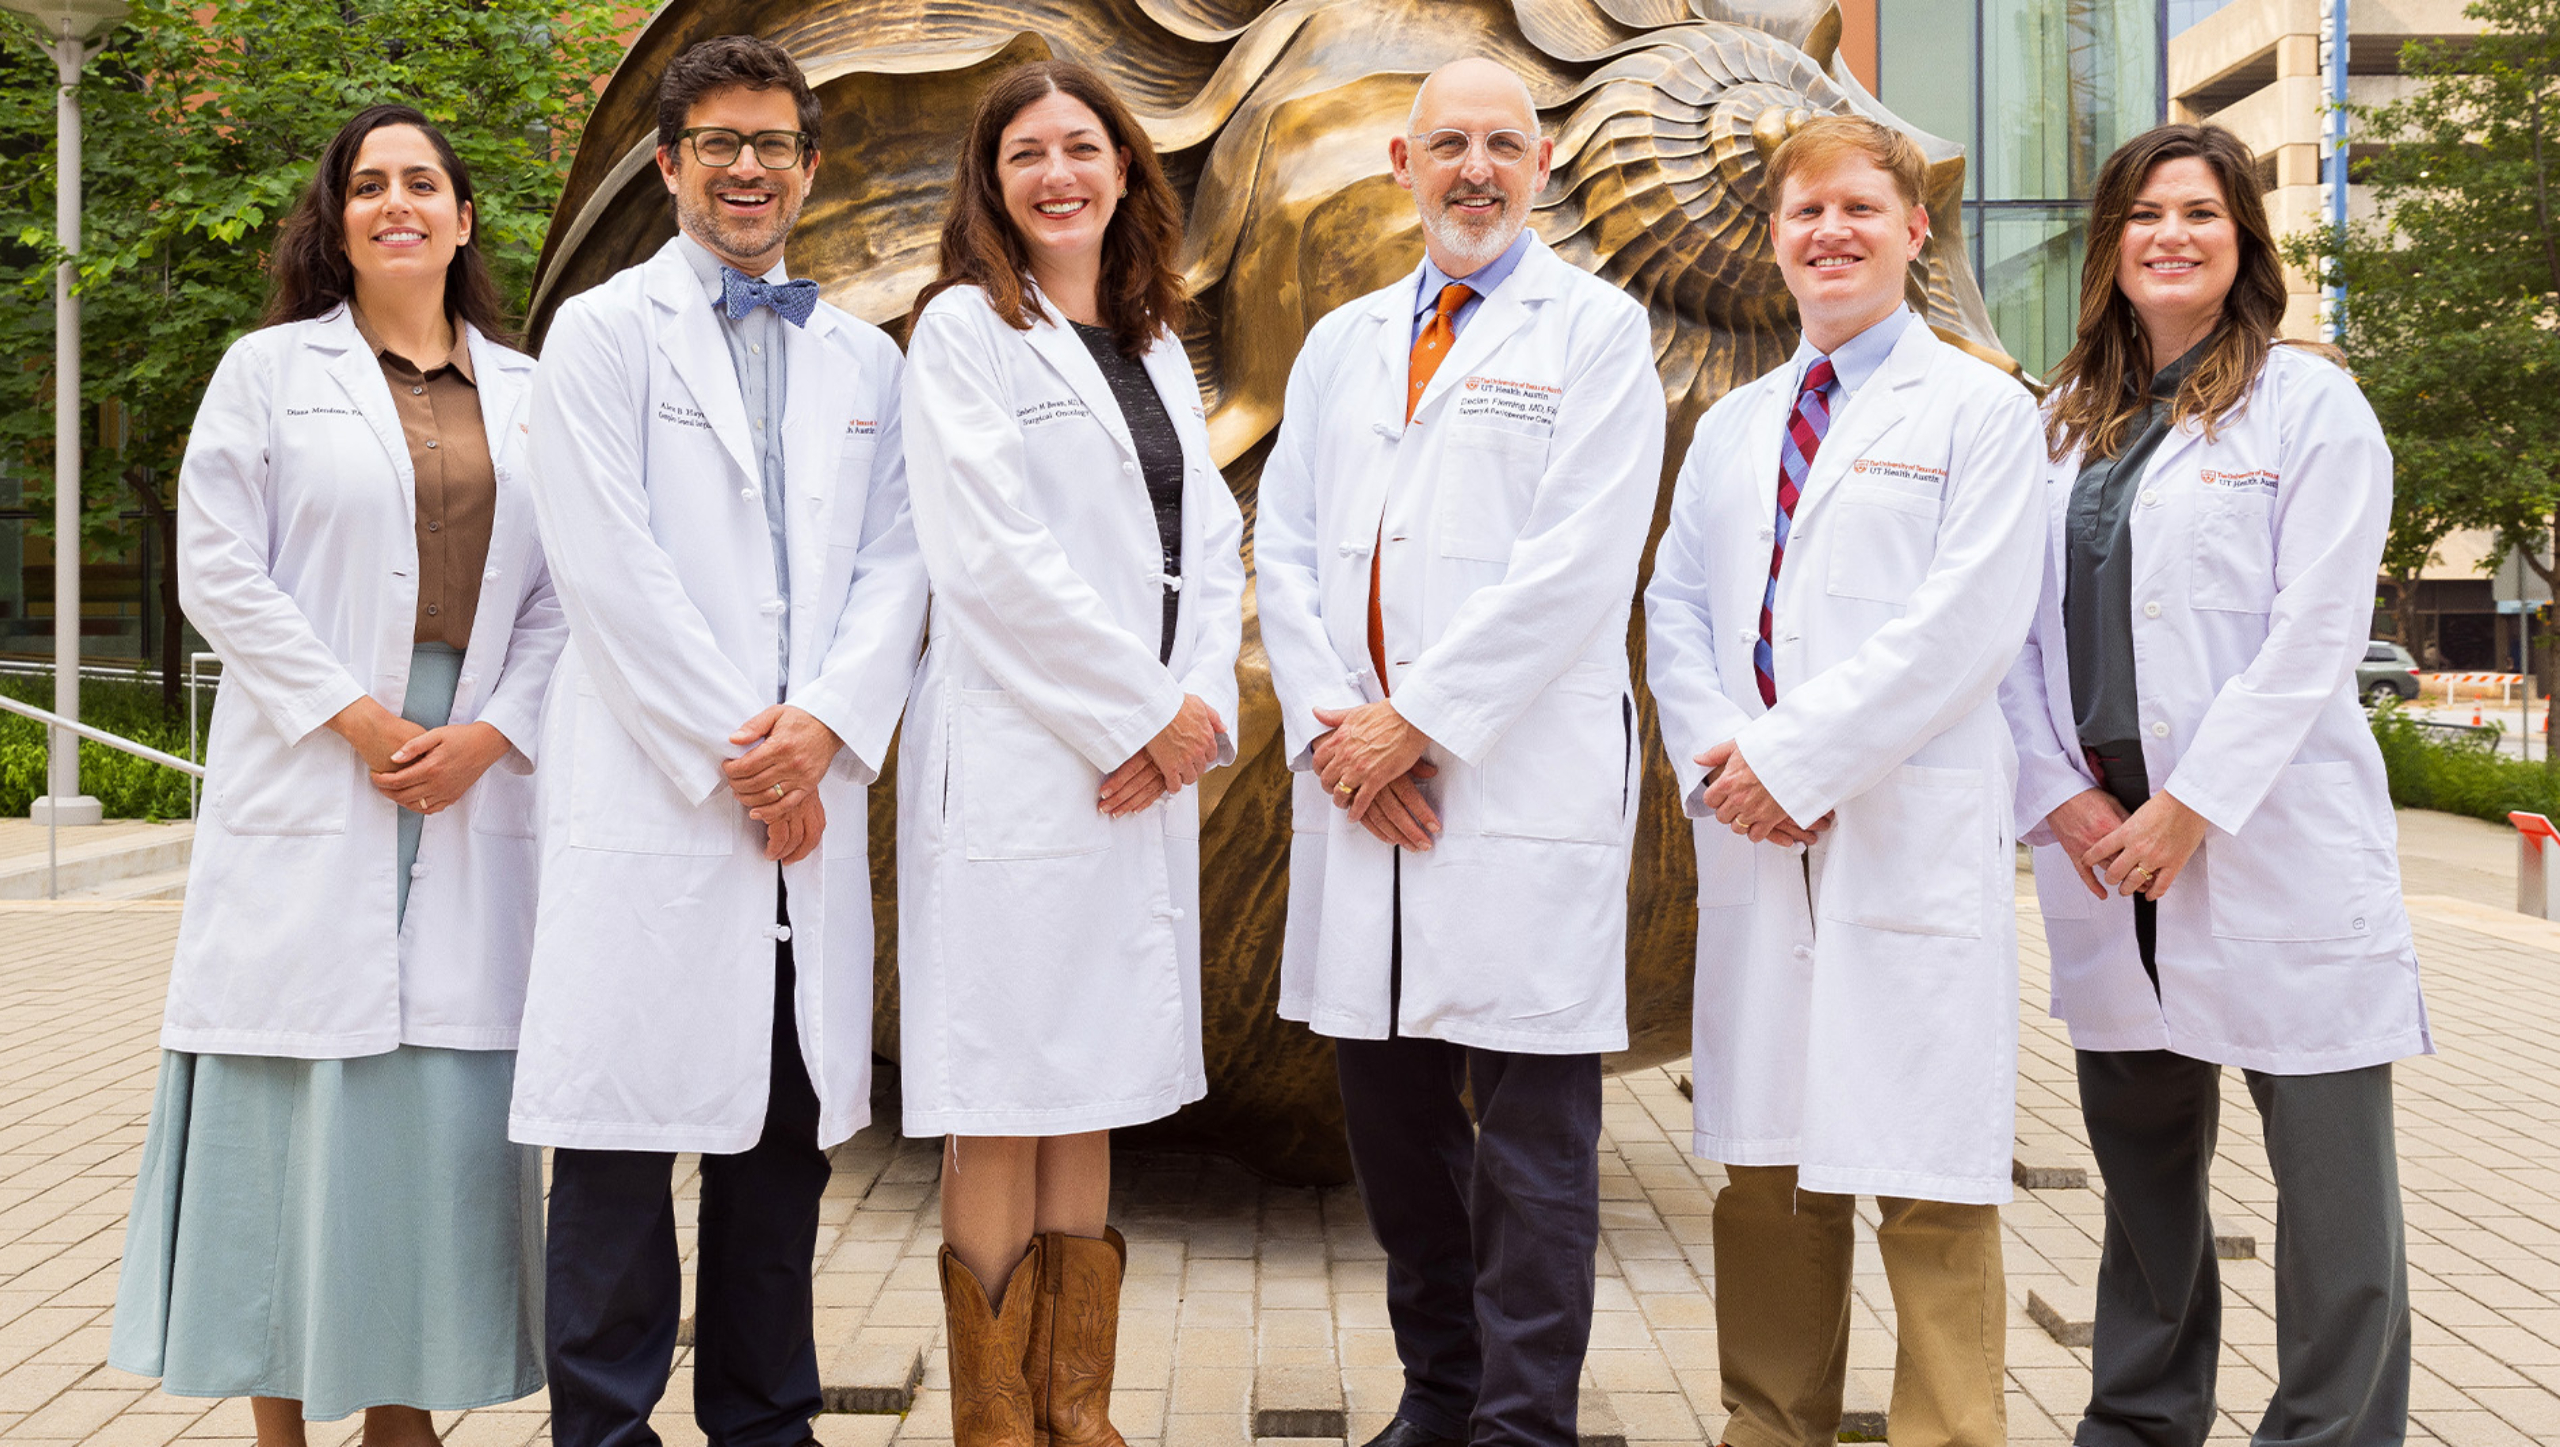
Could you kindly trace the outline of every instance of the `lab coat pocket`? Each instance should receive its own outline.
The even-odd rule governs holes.
[[[1494,427],[1451,425],[1442,449],[1436,527],[1442,556],[1505,564],[1525,524],[1546,462],[1548,439]]]
[[[1940,504],[1930,497],[1875,483],[1847,483],[1842,486],[1831,521],[1827,589],[1830,595],[1896,604],[1905,604],[1924,579],[1934,554]]]
[[[2272,515],[2273,493],[2223,486],[2206,488],[2196,513],[2190,595],[2192,607],[2200,610],[2265,614],[2271,612],[2276,585]]]
[[[483,835],[524,839],[534,838],[536,789],[533,774],[517,774],[498,764],[485,771],[469,792],[472,833]]]
[[[973,861],[1024,860],[1069,857],[1099,852],[1110,847],[1110,825],[1098,808],[1102,773],[1001,690],[958,690],[957,741],[962,834],[967,858]]]
[[[2059,845],[2036,846],[2031,854],[2039,914],[2049,920],[2078,920],[2093,917],[2101,902],[2082,881]]]
[[[1693,836],[1698,878],[1697,904],[1701,910],[1750,905],[1756,901],[1756,877],[1762,848],[1711,817],[1695,822]]]
[[[685,797],[661,768],[628,735],[599,696],[582,688],[574,697],[573,756],[566,762],[570,772],[569,845],[582,850],[650,855],[712,857],[729,855],[738,847],[749,821],[742,807],[724,786],[700,804]]]
[[[1626,836],[1628,815],[1627,742],[1621,693],[1614,688],[1567,679],[1540,696],[1504,734],[1478,771],[1479,827],[1483,834],[1576,842],[1619,843]]]
[[[1865,793],[1839,805],[1822,874],[1821,913],[1824,918],[1874,929],[1957,938],[1981,937],[1985,861],[1999,839],[1984,770],[1905,765]]]
[[[843,443],[827,529],[828,540],[833,548],[850,549],[858,547],[877,454],[876,435],[849,435]]]
[[[208,771],[214,781],[209,802],[225,828],[236,835],[331,835],[347,829],[352,791],[362,767],[350,747],[333,734],[320,729],[298,744],[288,743],[248,707],[245,696],[227,700],[236,706],[227,712],[217,706],[212,736],[208,741]]]
[[[2202,847],[2213,934],[2218,938],[2259,941],[2313,941],[2357,938],[2387,916],[2397,863],[2365,818],[2353,764],[2343,761],[2296,763],[2285,768],[2238,835],[2211,834]]]

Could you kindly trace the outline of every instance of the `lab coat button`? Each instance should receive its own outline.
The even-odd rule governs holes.
[[[494,568],[487,570],[484,574],[484,581],[490,582],[494,582],[498,581],[500,575],[499,570]]]
[[[1124,474],[1136,472],[1135,463],[1124,461],[1122,468]]]
[[[2145,506],[2155,506],[2158,501],[2158,494],[2156,489],[2144,489],[2140,495],[2140,499]]]
[[[430,871],[429,865],[423,862],[413,862],[410,871],[412,879],[428,877]]]
[[[1157,917],[1169,921],[1180,921],[1185,918],[1185,911],[1178,908],[1170,908],[1159,912]]]
[[[780,599],[766,599],[760,606],[761,611],[768,616],[777,616],[785,611],[785,603]]]
[[[1373,423],[1373,432],[1381,438],[1391,438],[1394,434],[1394,430],[1384,422]]]
[[[2151,725],[2151,732],[2156,737],[2167,737],[2170,731],[2169,725],[2165,721],[2155,722]]]
[[[2161,616],[2161,605],[2156,601],[2146,602],[2144,609],[2145,617],[2154,618]]]
[[[1792,949],[1792,956],[1799,960],[1809,960],[1812,956],[1813,952],[1810,947],[1798,945]]]
[[[1765,526],[1759,529],[1758,535],[1760,540],[1766,542],[1774,541],[1774,528]]]
[[[2356,917],[2351,922],[2352,928],[2357,932],[2365,932],[2367,928],[2367,920],[2362,917]]]
[[[763,932],[765,937],[778,943],[790,941],[791,931],[788,926],[778,924],[766,928]]]
[[[756,490],[751,487],[741,489],[740,495],[743,500],[754,501],[757,496]]]

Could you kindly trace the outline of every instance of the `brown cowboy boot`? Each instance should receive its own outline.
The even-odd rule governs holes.
[[[939,1253],[939,1271],[946,1316],[954,1447],[1034,1447],[1032,1390],[1023,1373],[1029,1328],[1042,1297],[1042,1241],[1035,1237],[1004,1293],[1002,1311],[991,1310],[982,1284],[946,1245]]]
[[[1039,1276],[1038,1305],[1031,1328],[1025,1370],[1031,1388],[1036,1447],[1127,1447],[1107,1416],[1114,1371],[1119,1300],[1127,1247],[1121,1233],[1107,1226],[1099,1239],[1050,1232],[1039,1238],[1044,1263]]]

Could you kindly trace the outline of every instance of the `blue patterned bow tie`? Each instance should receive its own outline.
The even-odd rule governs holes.
[[[805,327],[818,301],[819,286],[814,279],[802,278],[775,285],[745,275],[732,268],[723,267],[722,272],[722,309],[729,320],[741,319],[758,306],[767,306],[779,317],[797,327]]]

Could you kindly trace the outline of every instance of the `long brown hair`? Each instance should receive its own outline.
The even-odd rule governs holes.
[[[272,290],[261,327],[318,317],[354,296],[355,277],[343,240],[346,190],[365,138],[375,130],[401,124],[418,130],[431,144],[450,180],[457,207],[473,204],[474,193],[468,170],[445,137],[420,111],[405,105],[387,104],[366,107],[348,120],[324,149],[312,178],[281,226],[279,238],[267,261]],[[459,244],[445,276],[445,308],[449,318],[470,324],[492,340],[513,341],[502,323],[497,291],[476,239],[481,228],[475,205],[472,238]]]
[[[957,166],[939,246],[938,274],[916,300],[910,326],[933,296],[964,283],[981,287],[995,313],[1017,329],[1029,330],[1041,311],[1026,286],[1029,255],[1005,208],[996,159],[1004,131],[1024,110],[1051,94],[1064,94],[1086,105],[1100,119],[1114,146],[1128,151],[1127,195],[1119,200],[1104,237],[1097,300],[1103,322],[1123,356],[1139,357],[1158,335],[1177,330],[1190,303],[1176,265],[1184,233],[1181,209],[1144,129],[1100,77],[1079,63],[1052,60],[1021,65],[1000,75],[978,101]]]
[[[2199,361],[2180,385],[2170,411],[2173,425],[2202,424],[2209,439],[2240,409],[2265,362],[2286,308],[2285,282],[2250,149],[2232,133],[2214,125],[2170,124],[2148,131],[2117,150],[2104,164],[2096,181],[2081,288],[2077,341],[2053,374],[2046,436],[2051,457],[2058,462],[2080,446],[2090,458],[2115,457],[2129,442],[2133,423],[2147,408],[2150,377],[2175,358],[2150,358],[2138,317],[2116,282],[2125,230],[2135,198],[2156,168],[2166,162],[2189,157],[2203,160],[2215,175],[2239,238],[2238,271]]]

